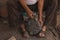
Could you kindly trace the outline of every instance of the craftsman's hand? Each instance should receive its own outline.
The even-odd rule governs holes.
[[[43,24],[43,17],[41,15],[38,19],[38,21],[39,21],[42,26]]]
[[[29,17],[33,19],[34,17],[34,13],[31,11],[29,11],[28,14]]]

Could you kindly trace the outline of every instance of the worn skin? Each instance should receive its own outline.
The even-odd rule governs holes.
[[[39,13],[38,17],[38,21],[42,24],[43,24],[42,15],[43,10],[44,0],[38,0],[38,13]],[[25,2],[24,0],[19,0],[19,2],[20,2],[22,6],[25,10],[30,18],[34,18],[33,12],[34,13],[30,8],[29,10],[29,8]],[[21,27],[24,33],[24,37],[29,38],[29,35],[25,29],[24,23],[23,25],[22,23]],[[43,32],[39,33],[38,36],[43,37],[45,36],[44,32],[46,31],[46,25],[44,25],[42,29]]]

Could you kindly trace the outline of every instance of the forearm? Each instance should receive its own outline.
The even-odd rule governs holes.
[[[44,0],[39,0],[38,2],[38,6],[39,18],[42,17],[43,8],[44,2]]]
[[[30,10],[31,11],[27,5],[24,0],[19,0],[20,3],[27,13],[28,15]]]

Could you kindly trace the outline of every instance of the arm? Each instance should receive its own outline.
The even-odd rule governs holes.
[[[33,12],[31,11],[27,5],[24,0],[19,0],[20,3],[25,10],[27,12],[28,16],[32,16]]]
[[[38,10],[39,14],[38,17],[39,21],[42,21],[42,14],[43,10],[44,0],[38,0]]]

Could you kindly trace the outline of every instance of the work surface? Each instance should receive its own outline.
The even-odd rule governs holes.
[[[29,38],[30,39],[27,39],[23,38],[18,30],[18,27],[13,28],[9,28],[6,24],[0,24],[0,40],[6,40],[12,36],[16,37],[17,40],[56,40],[57,39],[58,40],[58,35],[56,31],[51,27],[50,27],[48,31],[47,29],[46,36],[45,38],[38,38],[34,36]],[[51,30],[52,30],[52,31],[51,32]]]

